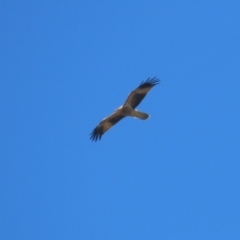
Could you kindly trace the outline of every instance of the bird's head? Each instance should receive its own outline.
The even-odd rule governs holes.
[[[121,106],[114,111],[116,112],[122,109],[122,106]]]

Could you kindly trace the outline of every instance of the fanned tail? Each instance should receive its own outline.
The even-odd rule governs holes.
[[[149,118],[150,116],[146,113],[141,112],[137,110],[135,110],[132,112],[132,116],[138,118],[142,120],[145,120]]]

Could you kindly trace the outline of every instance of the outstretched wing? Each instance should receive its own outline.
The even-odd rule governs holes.
[[[129,105],[133,108],[136,108],[144,98],[146,95],[151,89],[153,87],[159,83],[160,81],[158,78],[154,77],[153,79],[149,78],[145,81],[144,81],[140,84],[138,88],[137,88],[129,94],[129,95],[126,101],[123,106],[125,105]]]
[[[103,119],[96,128],[92,131],[90,139],[92,139],[92,141],[96,141],[101,139],[102,135],[114,125],[118,122],[123,118],[126,117],[119,112],[114,112],[113,114]]]

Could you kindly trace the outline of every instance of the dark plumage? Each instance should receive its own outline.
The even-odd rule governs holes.
[[[149,77],[146,81],[142,81],[142,82],[139,86],[139,87],[132,91],[129,95],[125,103],[124,104],[128,103],[129,105],[130,103],[131,107],[135,109],[141,102],[145,97],[146,95],[151,89],[153,87],[159,83],[159,80],[155,77],[151,79]]]
[[[153,87],[158,84],[160,80],[155,77],[153,79],[149,78],[145,81],[144,81],[134,90],[130,93],[127,99],[123,105],[123,106],[119,107],[113,114],[103,119],[99,124],[92,132],[90,138],[94,141],[100,140],[103,134],[108,130],[114,125],[126,116],[130,116],[138,118],[144,120],[145,120],[150,117],[149,116],[148,114],[141,112],[135,109],[140,103],[151,89]]]
[[[120,113],[114,112],[113,114],[103,119],[99,124],[93,131],[90,138],[94,141],[100,140],[103,134],[123,118],[125,117],[125,116],[118,114]]]

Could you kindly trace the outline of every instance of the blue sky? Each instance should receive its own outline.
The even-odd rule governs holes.
[[[240,1],[150,1],[0,1],[0,40],[1,60],[0,83],[0,165],[0,240],[31,239],[183,239],[240,239],[240,123],[240,32]],[[155,87],[137,108],[152,115],[147,122],[129,118],[123,120],[105,134],[100,142],[90,142],[89,135],[96,125],[123,103],[130,91],[137,87],[141,81],[156,76],[161,79],[161,83]]]

